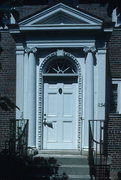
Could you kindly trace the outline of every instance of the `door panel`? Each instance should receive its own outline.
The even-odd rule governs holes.
[[[56,117],[57,115],[57,93],[55,92],[56,93],[48,92],[47,97],[48,95],[47,100],[48,98],[47,109],[47,113],[48,117]]]
[[[64,122],[63,123],[63,142],[70,143],[71,143],[73,138],[72,135],[73,134],[72,131],[72,122],[67,121],[69,122],[66,121]]]
[[[57,122],[53,122],[53,128],[54,129],[50,128],[49,129],[47,132],[47,143],[56,143],[57,141],[57,136],[55,136],[57,133]]]
[[[71,83],[73,84],[68,83],[68,84],[60,82],[53,83],[49,82],[50,83],[45,82],[47,83],[44,83],[44,114],[46,114],[46,117],[44,117],[44,121],[46,121],[46,123],[52,123],[53,127],[53,128],[48,127],[47,125],[43,126],[44,134],[44,149],[76,149],[77,147],[77,136],[76,132],[77,122],[77,111],[76,107],[77,99],[77,83]]]
[[[73,93],[64,93],[63,96],[63,100],[64,98],[63,103],[63,116],[66,117],[72,117],[73,113]]]

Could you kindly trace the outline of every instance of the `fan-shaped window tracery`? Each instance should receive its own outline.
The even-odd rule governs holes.
[[[49,74],[73,74],[77,73],[77,69],[76,68],[72,63],[72,62],[67,59],[56,59],[58,60],[54,60],[49,63],[46,67],[44,71],[44,73]]]

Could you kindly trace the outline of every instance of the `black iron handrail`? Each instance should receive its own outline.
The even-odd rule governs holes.
[[[108,163],[108,158],[106,150],[105,136],[106,130],[106,124],[104,120],[89,120],[89,160],[90,170],[90,174],[93,178],[94,176],[96,180],[101,179],[109,179],[109,173],[110,167]]]
[[[28,119],[11,119],[10,122],[10,137],[9,141],[6,141],[5,144],[5,149],[7,149],[8,153],[12,154],[27,155],[28,138]]]
[[[26,121],[23,128],[21,132],[21,134],[19,134],[18,138],[16,140],[16,149],[19,153],[21,155],[27,155],[27,151],[28,139],[28,120],[26,120]]]

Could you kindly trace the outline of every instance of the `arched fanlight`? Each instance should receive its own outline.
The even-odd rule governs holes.
[[[73,74],[77,73],[77,69],[76,68],[72,63],[70,60],[66,59],[60,59],[62,58],[50,61],[50,63],[48,63],[44,71],[44,73],[49,74]]]

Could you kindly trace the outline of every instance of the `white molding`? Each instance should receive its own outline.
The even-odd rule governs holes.
[[[24,31],[22,30],[26,31],[24,30],[29,31],[27,30],[31,31],[36,30],[34,31],[40,30],[38,31],[47,30],[45,31],[50,30],[88,30],[86,31],[91,30],[101,30],[102,28],[102,26],[100,25],[93,25],[79,24],[81,25],[74,24],[70,25],[72,24],[66,25],[68,24],[62,25],[62,24],[60,25],[56,24],[52,25],[50,24],[46,24],[48,25],[44,25],[34,26],[36,25],[32,26],[20,26],[20,31]],[[108,28],[107,31],[109,31],[109,30]],[[112,30],[112,29],[110,30],[111,32]],[[106,31],[106,29],[104,30]]]
[[[88,40],[84,41],[86,40],[82,41],[84,40],[76,41],[57,41],[57,40],[53,42],[51,41],[44,41],[46,42],[40,41],[27,41],[27,44],[28,48],[33,47],[33,45],[37,47],[38,48],[56,48],[54,47],[59,48],[67,48],[65,47],[69,48],[71,47],[72,48],[78,48],[80,49],[86,46],[91,47],[89,46],[94,46],[95,40]]]
[[[117,113],[120,114],[121,114],[121,78],[117,79],[119,78],[112,78],[112,84],[117,84]]]
[[[121,78],[112,78],[112,81],[121,81]]]
[[[92,54],[96,52],[96,48],[94,47],[84,47],[83,50],[86,54],[90,52],[92,53]]]
[[[91,47],[95,45],[94,44],[96,40],[95,41],[94,36],[90,36],[91,39],[89,39],[85,40],[87,39],[82,40],[84,39],[80,40],[82,39],[78,40],[57,40],[55,39],[53,43],[75,43],[76,44],[81,43],[82,48],[83,47],[87,46]],[[43,40],[45,41],[41,40],[33,40],[35,39],[31,40],[33,41],[29,40],[26,41],[29,46],[28,42],[29,43],[31,43],[33,48],[33,44],[36,44],[36,43],[40,44],[44,43],[42,44],[47,43],[52,43],[52,41],[50,40]],[[27,47],[29,47],[28,45]]]
[[[56,76],[61,77],[65,77],[67,76],[70,77],[68,76],[73,77],[77,77],[78,75],[78,73],[70,74],[58,74],[60,73],[56,74],[52,73],[54,74],[43,74],[43,78],[44,76],[48,77],[46,76],[50,77],[53,76],[54,77],[58,77]]]

